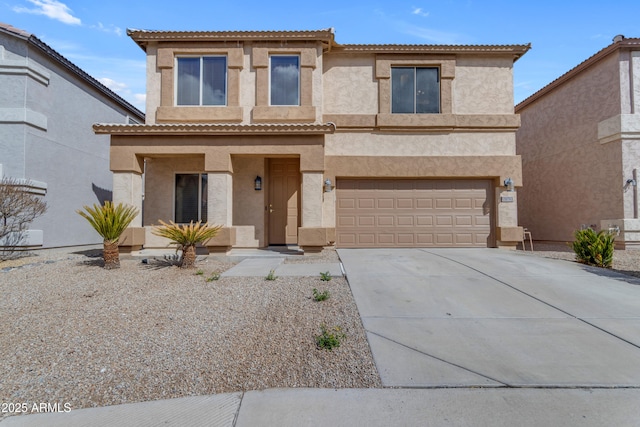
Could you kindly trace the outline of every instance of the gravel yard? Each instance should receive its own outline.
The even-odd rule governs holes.
[[[0,402],[28,403],[51,402],[70,403],[73,409],[169,398],[280,387],[367,388],[381,385],[349,286],[343,277],[321,282],[320,277],[279,277],[273,282],[262,278],[228,277],[207,281],[214,271],[223,271],[231,267],[231,263],[210,258],[197,264],[204,274],[179,269],[160,261],[151,261],[146,265],[137,260],[122,260],[120,270],[105,271],[101,259],[75,255],[45,260],[0,272],[0,326],[3,331],[0,352]],[[330,328],[339,325],[346,336],[340,347],[330,351],[316,348],[315,338],[323,324]],[[330,291],[329,300],[316,302],[312,297],[313,288]],[[320,256],[320,263],[336,256],[334,252]],[[0,263],[0,270],[9,266]]]

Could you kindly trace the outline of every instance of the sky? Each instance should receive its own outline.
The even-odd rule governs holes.
[[[31,33],[142,111],[145,107],[145,54],[126,34],[126,28],[153,30],[314,30],[334,27],[336,42],[344,44],[531,44],[532,48],[514,64],[514,97],[517,104],[611,43],[614,36],[640,37],[640,0],[603,1],[541,0],[532,1],[452,0],[397,0],[393,1],[329,0],[310,2],[284,0],[275,2],[261,0],[227,1],[110,0],[105,1],[67,0],[0,0],[0,21]]]

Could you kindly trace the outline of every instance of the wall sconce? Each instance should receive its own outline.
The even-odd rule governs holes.
[[[509,191],[514,191],[514,184],[513,180],[509,177],[504,180],[504,185],[508,192]]]
[[[637,183],[635,179],[629,179],[626,181],[626,185],[629,186],[629,185],[633,186],[637,186]]]
[[[258,191],[262,190],[262,179],[260,176],[256,176],[255,180],[254,181],[254,188],[257,192]]]
[[[331,192],[332,188],[332,184],[330,179],[326,179],[324,183],[324,192]]]

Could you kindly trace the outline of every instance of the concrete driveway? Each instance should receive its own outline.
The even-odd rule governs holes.
[[[490,249],[339,249],[339,253],[355,298],[383,384],[387,386],[412,387],[465,386],[506,387],[640,387],[640,280],[571,262],[547,259],[519,252]]]

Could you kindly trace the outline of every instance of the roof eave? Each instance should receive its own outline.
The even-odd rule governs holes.
[[[515,107],[515,112],[517,113],[524,108],[533,103],[545,95],[551,92],[556,88],[562,85],[592,66],[596,64],[609,55],[623,48],[640,48],[640,39],[635,38],[631,39],[623,39],[613,43],[599,51],[587,59],[548,84],[519,103]]]
[[[245,135],[285,134],[294,135],[321,135],[334,133],[336,128],[334,123],[328,123],[320,124],[214,124],[210,123],[190,124],[180,124],[176,123],[164,124],[106,124],[98,123],[93,125],[93,129],[96,134],[123,135],[156,135],[236,135],[240,134]]]
[[[285,40],[290,41],[318,41],[326,43],[330,45],[334,43],[334,31],[332,27],[327,29],[302,31],[159,31],[132,29],[127,29],[127,35],[133,39],[142,49],[146,51],[146,45],[150,42],[201,42],[224,41],[281,41]]]

